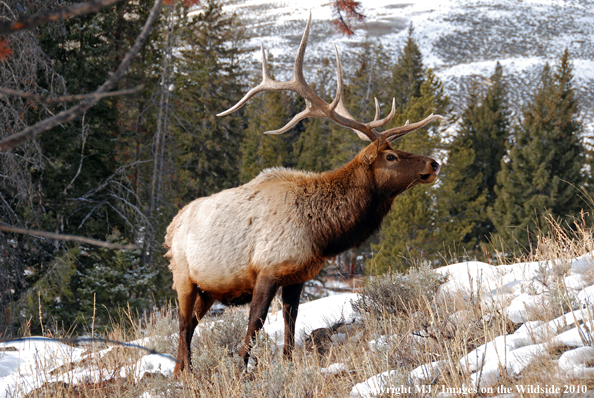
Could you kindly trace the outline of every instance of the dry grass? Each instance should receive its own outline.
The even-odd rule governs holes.
[[[193,343],[193,371],[185,374],[178,380],[162,376],[146,376],[140,381],[117,377],[105,382],[71,385],[64,383],[47,384],[26,396],[35,397],[151,397],[348,397],[354,385],[385,371],[396,370],[390,378],[393,387],[411,386],[411,392],[399,395],[396,389],[382,396],[421,396],[413,386],[421,384],[432,385],[432,392],[424,396],[435,396],[442,391],[459,392],[471,385],[470,376],[460,365],[460,359],[470,351],[498,336],[514,332],[517,327],[508,319],[503,311],[481,305],[481,293],[449,295],[438,294],[438,288],[444,278],[426,267],[418,267],[405,274],[392,274],[369,281],[362,290],[362,300],[355,305],[361,320],[350,325],[334,325],[309,337],[303,347],[297,347],[293,362],[286,362],[273,342],[263,333],[259,334],[253,350],[253,358],[258,362],[246,371],[237,355],[247,324],[247,307],[229,308],[223,315],[206,319]],[[533,316],[546,322],[576,307],[574,297],[562,281],[569,271],[569,260],[594,249],[592,234],[583,221],[570,233],[551,221],[552,233],[540,238],[538,247],[529,258],[519,260],[552,261],[552,273],[544,270],[537,281],[547,289],[549,308],[540,308]],[[594,390],[594,379],[574,380],[560,375],[556,367],[556,360],[571,347],[560,345],[549,347],[547,353],[533,362],[517,376],[504,376],[491,392],[472,392],[465,396],[493,396],[518,384],[538,386],[553,385],[581,385]],[[174,356],[178,339],[169,337],[178,331],[174,308],[166,308],[142,323],[129,316],[106,337],[131,340],[148,337],[148,347]],[[131,367],[145,353],[129,348],[119,348],[102,357],[93,359],[95,365],[114,372],[123,366]],[[408,380],[410,371],[421,365],[440,360],[442,371],[424,382]],[[332,374],[321,372],[334,363],[343,363],[346,370]],[[584,270],[583,277],[594,285],[594,270]],[[81,365],[73,364],[57,369],[54,373],[89,364],[89,360]],[[281,308],[277,300],[274,305],[275,309]]]

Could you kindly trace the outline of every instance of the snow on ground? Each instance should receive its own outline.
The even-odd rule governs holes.
[[[42,385],[52,377],[48,372],[65,364],[80,361],[84,349],[73,347],[52,340],[41,338],[34,339],[23,339],[14,342],[0,343],[0,398],[16,395],[12,391],[19,391],[19,395],[23,395]]]
[[[36,337],[29,339],[25,338],[18,342],[0,343],[0,398],[5,398],[24,395],[46,383],[62,381],[72,385],[83,383],[93,383],[119,376],[124,378],[131,377],[139,381],[146,373],[153,374],[159,373],[168,377],[172,375],[175,364],[174,359],[166,355],[149,354],[144,356],[132,367],[125,367],[115,372],[93,366],[92,358],[102,358],[116,347],[110,347],[92,354],[84,355],[85,350],[73,347],[47,339]],[[351,323],[355,318],[351,302],[357,298],[357,294],[349,293],[327,297],[300,305],[296,328],[296,344],[302,344],[304,338],[313,330],[333,325],[338,322]],[[284,340],[284,323],[281,310],[269,315],[264,326],[266,332],[281,348]],[[53,374],[59,366],[73,364],[75,368],[63,374]],[[327,372],[333,374],[343,371],[344,364],[328,367]],[[150,340],[146,338],[129,343],[136,345],[150,345]],[[85,360],[89,365],[75,366]],[[172,344],[177,344],[177,336],[174,338]],[[209,324],[200,324],[205,328]],[[199,334],[200,328],[195,332]]]
[[[509,265],[497,266],[475,261],[459,263],[440,268],[438,272],[450,275],[449,281],[440,288],[443,294],[463,294],[467,300],[481,298],[482,308],[505,311],[509,319],[520,326],[515,333],[498,336],[463,356],[457,364],[460,371],[470,375],[471,389],[491,388],[499,383],[505,373],[508,377],[516,377],[535,360],[547,354],[547,348],[558,346],[570,347],[558,360],[558,373],[574,380],[594,375],[593,359],[594,355],[593,341],[594,319],[594,286],[588,286],[594,267],[594,252],[569,260],[518,263]],[[399,388],[398,380],[407,380],[409,384],[429,385],[445,367],[444,362],[438,361],[419,366],[407,375],[402,375],[402,370],[388,370],[354,386],[350,397],[374,397]],[[568,294],[579,300],[580,308],[547,322],[531,319],[542,306],[548,306],[544,283],[558,266],[568,269],[564,281]]]
[[[594,272],[594,252],[586,255],[565,261],[530,262],[499,266],[478,262],[465,262],[440,268],[438,272],[449,275],[449,281],[441,287],[441,293],[462,295],[468,300],[479,300],[486,312],[492,310],[505,311],[511,321],[519,326],[515,333],[499,336],[469,352],[458,360],[458,369],[468,375],[471,384],[468,388],[488,388],[498,384],[503,373],[515,378],[536,359],[546,354],[548,348],[556,346],[569,347],[556,362],[559,374],[575,379],[594,375],[593,321],[594,287],[591,283]],[[93,366],[93,358],[102,358],[113,349],[113,346],[90,355],[86,350],[40,338],[0,344],[0,398],[23,395],[49,382],[63,381],[73,385],[110,379],[116,377],[140,379],[146,374],[160,373],[169,378],[172,374],[175,362],[170,356],[151,354],[144,355],[134,365],[110,372]],[[315,329],[328,327],[340,322],[348,324],[357,320],[351,303],[359,297],[354,293],[334,295],[300,305],[296,328],[296,343],[302,344],[306,336]],[[381,373],[353,386],[351,397],[372,397],[401,388],[405,385],[423,385],[435,380],[447,366],[442,360],[422,365],[407,373],[401,369],[386,369]],[[533,319],[540,306],[547,305],[545,279],[561,267],[566,271],[563,278],[569,294],[579,301],[578,308],[548,322]],[[284,325],[281,311],[269,314],[263,329],[281,348],[283,343]],[[371,351],[380,353],[394,336],[380,336],[367,343]],[[319,370],[323,374],[330,375],[348,371],[344,364],[338,363]],[[62,365],[69,365],[66,373],[57,371]],[[147,339],[132,342],[136,344],[151,344]]]
[[[351,303],[352,301],[357,299],[358,295],[354,293],[348,293],[346,294],[334,295],[300,305],[296,324],[295,341],[297,345],[303,344],[304,338],[316,329],[330,326],[339,322],[343,322],[346,324],[352,323],[355,319],[355,315]],[[264,329],[269,336],[281,347],[284,340],[284,323],[282,310],[268,316],[264,325]]]

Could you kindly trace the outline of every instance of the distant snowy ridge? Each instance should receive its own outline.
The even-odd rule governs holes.
[[[486,84],[498,60],[502,64],[509,81],[510,103],[516,115],[536,91],[539,73],[546,62],[555,65],[566,47],[570,50],[575,69],[575,81],[586,133],[594,133],[594,2],[573,0],[423,0],[384,0],[362,1],[367,23],[357,26],[355,38],[339,37],[327,21],[333,18],[329,4],[315,1],[227,0],[224,10],[239,14],[246,22],[246,28],[253,38],[245,45],[252,50],[253,60],[260,62],[260,42],[275,56],[278,78],[290,78],[295,54],[310,10],[313,21],[306,58],[306,76],[313,76],[323,57],[333,58],[333,44],[337,44],[342,55],[347,77],[354,66],[344,54],[357,49],[367,36],[372,41],[380,40],[388,54],[394,58],[403,45],[411,22],[415,29],[415,37],[423,54],[426,66],[431,67],[443,82],[447,93],[453,101],[455,113],[463,107],[474,81]],[[258,67],[254,63],[254,73],[258,73]]]

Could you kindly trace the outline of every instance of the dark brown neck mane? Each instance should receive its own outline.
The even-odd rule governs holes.
[[[383,219],[389,211],[393,202],[394,198],[384,194],[377,188],[371,168],[356,158],[344,166],[338,169],[311,176],[299,184],[303,191],[296,204],[304,217],[304,221],[310,226],[316,251],[323,257],[331,257],[349,249],[360,245],[380,227]]]

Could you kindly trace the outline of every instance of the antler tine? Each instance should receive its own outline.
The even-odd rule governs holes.
[[[337,46],[334,44],[337,66],[337,88],[336,95],[333,101],[329,106],[329,111],[336,116],[332,119],[339,124],[351,128],[359,137],[361,139],[365,141],[373,141],[377,140],[379,136],[376,132],[369,128],[364,124],[357,122],[344,105],[344,87],[341,62]]]
[[[431,114],[431,115],[427,117],[421,121],[415,123],[409,124],[408,123],[403,126],[390,129],[380,133],[380,140],[389,142],[401,137],[411,132],[421,128],[425,126],[433,121],[438,120],[445,120],[443,116]]]
[[[374,129],[385,125],[390,122],[390,121],[394,116],[396,111],[395,104],[395,98],[393,98],[391,110],[389,114],[384,118],[380,120],[377,120],[379,116],[379,105],[377,101],[377,99],[375,99],[376,103],[376,113],[375,117],[373,121],[367,124],[370,128]]]
[[[294,80],[300,84],[307,85],[303,73],[303,69],[304,57],[309,35],[312,16],[311,11],[301,40],[295,60],[294,71]]]
[[[300,121],[308,117],[325,117],[325,115],[321,114],[314,113],[311,108],[306,108],[306,109],[294,116],[286,125],[279,129],[270,131],[265,131],[264,134],[271,134],[275,135],[284,133],[289,130],[293,127]]]
[[[380,113],[380,108],[379,103],[376,97],[374,97],[375,105],[375,113],[374,120],[372,121],[377,121],[379,119]]]
[[[252,89],[235,105],[227,110],[216,115],[220,117],[228,115],[234,112],[239,109],[250,99],[255,95],[263,91],[273,89],[273,83],[281,83],[273,81],[268,75],[268,71],[265,51],[262,43],[261,46],[262,68],[262,82],[257,86]]]
[[[342,104],[344,109],[344,86],[343,81],[342,68],[338,50],[336,44],[334,44],[337,67],[337,86],[335,98],[329,106],[329,110],[332,111],[336,110],[338,105]],[[347,113],[348,115],[348,110]]]

